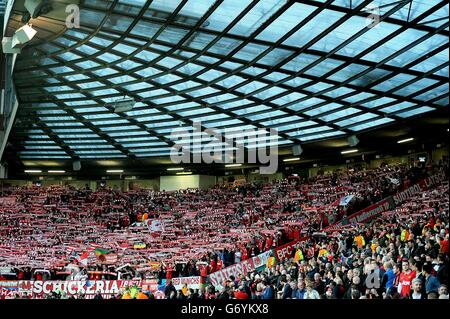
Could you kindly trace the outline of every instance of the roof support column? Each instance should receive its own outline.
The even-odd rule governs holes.
[[[12,79],[13,75],[14,64],[16,59],[16,55],[6,54],[8,55],[4,55],[4,66],[2,69],[1,99],[0,112],[0,118],[1,122],[0,127],[0,160],[2,159],[4,151],[6,147],[9,135],[11,131],[16,115],[19,104],[16,95],[15,87]]]

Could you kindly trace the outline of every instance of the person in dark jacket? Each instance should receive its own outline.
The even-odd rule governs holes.
[[[172,283],[172,280],[169,280],[167,285],[166,286],[164,291],[166,298],[167,300],[173,291],[174,292],[176,296],[177,292],[175,287]]]
[[[99,290],[94,297],[93,299],[103,299],[103,297],[100,292]]]
[[[270,285],[267,281],[263,281],[263,283],[265,287],[262,294],[261,299],[274,299],[274,294],[275,296],[274,289],[271,284]]]
[[[283,286],[282,293],[282,299],[289,299],[293,296],[292,295],[293,290],[291,286],[288,282],[282,282]]]
[[[437,276],[436,276],[440,283],[447,284],[448,282],[448,267],[445,263],[445,258],[443,254],[439,254],[438,257],[438,265]]]
[[[440,285],[439,281],[436,277],[432,275],[432,264],[430,263],[425,263],[423,267],[423,273],[425,277],[425,290],[427,294],[432,293],[432,292],[437,293],[439,289]]]
[[[299,281],[297,285],[297,288],[293,290],[292,294],[292,298],[295,299],[304,299],[304,295],[306,291],[305,284],[303,280],[301,281]]]

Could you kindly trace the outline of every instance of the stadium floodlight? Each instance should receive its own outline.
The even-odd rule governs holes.
[[[23,172],[28,173],[42,173],[42,170],[26,170]]]
[[[63,174],[67,172],[64,170],[49,170],[48,173],[55,174]]]
[[[167,171],[182,171],[185,169],[183,168],[168,168]]]
[[[34,29],[33,29],[31,25],[26,24],[17,30],[12,38],[12,47],[15,48],[19,45],[22,45],[27,43],[32,40],[37,33],[38,32]]]
[[[348,141],[349,146],[352,147],[356,146],[360,142],[358,138],[357,139],[356,135],[351,135],[353,136],[348,137],[347,141]]]
[[[127,112],[132,110],[136,103],[134,99],[130,99],[124,98],[125,99],[117,100],[115,101],[113,105],[114,109],[114,112],[118,113]]]
[[[241,164],[229,164],[224,166],[227,168],[241,167],[243,165]]]
[[[13,47],[13,37],[3,37],[2,42],[2,47],[3,53],[8,54],[20,54],[21,52],[21,50],[22,49]]]
[[[107,170],[107,173],[122,173],[125,171],[123,170]]]
[[[400,144],[412,141],[415,139],[413,138],[408,138],[406,139],[400,140],[396,143]]]
[[[346,155],[344,154],[349,154],[358,152],[358,150],[357,149],[353,149],[353,150],[342,151],[341,154]]]
[[[303,149],[299,143],[298,145],[294,145],[292,148],[292,153],[294,156],[298,156],[302,154],[303,153]]]
[[[285,162],[288,162],[297,161],[301,159],[298,157],[294,158],[290,158],[282,160]]]

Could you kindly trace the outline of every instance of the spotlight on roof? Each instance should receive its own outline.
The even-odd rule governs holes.
[[[297,144],[299,145],[294,145],[292,148],[292,154],[295,156],[299,156],[303,153],[303,149],[302,149],[301,145]]]
[[[298,157],[294,158],[290,158],[282,160],[285,162],[288,162],[297,161],[301,159]]]
[[[118,113],[127,112],[132,110],[136,103],[134,99],[129,99],[125,98],[120,100],[115,101],[113,105],[114,109],[114,112]]]
[[[358,152],[358,150],[356,149],[352,149],[354,150],[350,150],[342,151],[341,154],[346,155],[344,154],[349,154]]]
[[[48,173],[55,174],[63,174],[67,172],[64,170],[49,170]]]
[[[360,141],[359,140],[356,136],[357,135],[353,135],[349,137],[348,138],[347,140],[350,147],[353,147],[359,144]]]
[[[405,139],[397,141],[398,144],[406,143],[414,140],[414,138],[408,138],[406,139]]]
[[[27,24],[17,30],[14,35],[12,39],[12,47],[15,48],[19,45],[23,45],[27,43],[32,40],[37,33],[38,32],[34,29],[33,29],[31,25]]]
[[[2,47],[3,53],[8,54],[20,54],[21,52],[21,50],[22,49],[13,47],[13,37],[3,37],[2,42]]]
[[[52,6],[49,0],[25,0],[25,1],[24,5],[31,17],[32,18],[34,19],[42,15],[44,15],[48,13],[53,10]]]

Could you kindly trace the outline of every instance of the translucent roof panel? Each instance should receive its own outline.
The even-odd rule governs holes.
[[[105,1],[93,0],[80,3],[82,28],[65,30],[31,47],[24,47],[16,59],[14,79],[21,106],[15,127],[25,138],[16,139],[23,158],[115,158],[167,156],[172,132],[200,121],[202,129],[213,128],[220,132],[245,128],[278,130],[276,139],[266,142],[266,146],[288,147],[294,143],[338,138],[398,123],[448,106],[449,41],[448,18],[448,3],[442,0],[415,0],[410,3],[398,1],[379,0],[369,2],[379,7],[382,23],[374,26],[369,25],[367,8],[354,9],[366,2],[362,0],[307,1],[265,0],[261,1],[241,0]]]

